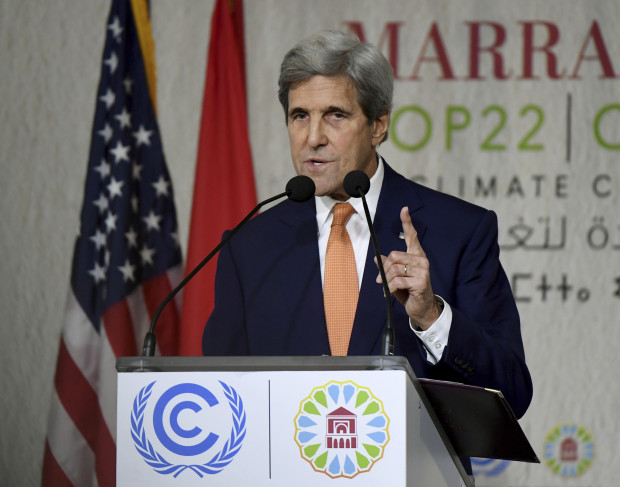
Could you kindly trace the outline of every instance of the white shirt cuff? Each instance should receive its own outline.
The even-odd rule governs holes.
[[[427,361],[433,364],[437,364],[440,360],[447,343],[452,321],[452,312],[448,303],[440,297],[436,296],[437,298],[441,299],[444,304],[443,311],[437,320],[426,330],[420,331],[416,330],[410,319],[410,326],[412,330],[423,343],[427,353]]]

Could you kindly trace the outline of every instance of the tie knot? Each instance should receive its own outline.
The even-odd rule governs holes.
[[[344,226],[350,217],[355,211],[353,207],[348,203],[339,203],[334,206],[334,215],[332,223],[332,226],[338,225],[340,226]]]

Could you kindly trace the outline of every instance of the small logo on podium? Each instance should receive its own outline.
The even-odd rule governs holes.
[[[309,395],[301,401],[300,409],[295,419],[295,441],[299,447],[302,458],[308,462],[315,471],[324,473],[332,478],[352,478],[361,473],[370,471],[374,464],[383,457],[385,447],[389,440],[389,419],[384,410],[382,401],[373,395],[369,389],[358,385],[351,381],[343,382],[332,381],[320,387],[314,388]]]
[[[131,435],[136,449],[148,466],[159,474],[177,477],[183,472],[188,470],[201,477],[219,473],[229,464],[240,450],[246,431],[246,416],[242,399],[232,387],[220,381],[221,391],[214,389],[215,393],[201,385],[193,383],[176,384],[160,393],[154,393],[156,380],[140,390],[134,399],[131,415]]]

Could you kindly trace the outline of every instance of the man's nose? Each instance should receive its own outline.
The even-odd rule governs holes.
[[[326,134],[323,120],[312,120],[309,126],[308,138],[307,142],[310,147],[315,148],[322,146],[327,144],[327,138]]]

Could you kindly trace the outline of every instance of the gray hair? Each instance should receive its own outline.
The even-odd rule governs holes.
[[[357,100],[369,123],[386,114],[390,114],[392,107],[393,83],[394,76],[392,67],[387,60],[374,45],[362,42],[354,35],[336,31],[321,31],[306,39],[301,41],[285,54],[280,70],[278,98],[284,109],[285,117],[288,117],[288,92],[297,84],[317,75],[332,77],[344,76],[351,81],[357,93]]]

